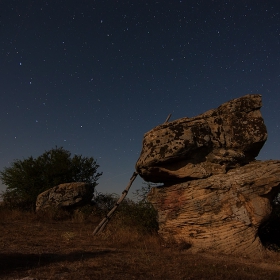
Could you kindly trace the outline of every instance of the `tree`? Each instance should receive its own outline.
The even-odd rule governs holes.
[[[5,204],[12,207],[16,207],[28,209],[35,209],[36,200],[38,195],[42,192],[59,184],[73,182],[84,182],[92,184],[95,188],[97,181],[102,174],[103,173],[96,173],[99,166],[96,162],[93,157],[83,157],[80,155],[75,155],[71,158],[71,153],[61,147],[59,148],[55,148],[45,152],[40,156],[36,158],[30,157],[23,160],[15,160],[11,165],[11,167],[5,167],[3,171],[0,172],[0,178],[7,187],[6,191],[1,195]]]

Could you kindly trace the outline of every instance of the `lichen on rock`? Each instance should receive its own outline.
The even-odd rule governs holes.
[[[73,209],[79,206],[83,206],[89,203],[93,197],[94,185],[82,182],[73,182],[69,183],[61,184],[43,192],[43,193],[39,194],[36,201],[36,211],[45,210],[50,208]]]
[[[255,159],[267,138],[267,131],[260,111],[261,105],[261,95],[246,95],[246,96],[227,102],[216,109],[208,111],[196,117],[190,118],[184,118],[160,125],[148,132],[144,135],[142,151],[140,156],[136,164],[136,170],[145,180],[157,183],[159,182],[194,179],[208,177],[214,174],[218,174],[223,173],[232,168],[246,164]]]
[[[192,245],[193,250],[203,250],[208,249],[220,251],[226,253],[244,253],[257,255],[263,251],[263,247],[258,236],[258,230],[261,224],[268,220],[271,213],[271,203],[276,193],[280,192],[280,161],[256,161],[255,159],[267,139],[267,131],[260,110],[262,104],[260,95],[246,95],[223,104],[216,109],[212,110],[193,118],[184,118],[160,125],[148,132],[144,135],[142,151],[136,165],[137,172],[147,181],[164,183],[161,187],[152,188],[148,198],[158,212],[159,233],[164,239],[175,238],[178,242],[184,241]]]

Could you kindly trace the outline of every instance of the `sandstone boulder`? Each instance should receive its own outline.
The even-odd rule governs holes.
[[[257,161],[229,171],[225,174],[217,174],[205,179],[198,179],[163,187],[153,188],[148,197],[149,200],[158,212],[159,230],[159,234],[166,239],[173,238],[179,242],[184,241],[190,244],[194,250],[216,250],[225,253],[243,253],[257,256],[262,252],[263,247],[258,236],[258,230],[260,225],[268,219],[271,213],[271,201],[275,195],[280,191],[280,161]]]
[[[220,174],[225,173],[230,169],[246,164],[253,160],[258,154],[267,139],[267,131],[260,110],[262,104],[260,95],[246,95],[246,96],[227,102],[216,109],[212,110],[193,118],[184,118],[160,125],[148,132],[144,135],[142,151],[140,156],[136,164],[136,170],[146,181],[155,182],[179,181],[191,179],[206,178],[214,174]]]
[[[61,184],[50,189],[38,195],[36,202],[36,211],[42,210],[55,207],[56,208],[72,209],[78,206],[82,206],[88,204],[91,200],[93,196],[94,189],[93,185],[81,182],[75,182],[69,183]]]
[[[280,192],[280,161],[256,161],[255,159],[267,138],[267,130],[260,112],[261,104],[261,95],[248,95],[228,102],[213,110],[192,118],[184,118],[160,125],[156,127],[144,135],[142,151],[136,165],[137,172],[147,181],[165,183],[161,186],[154,187],[147,197],[158,213],[159,233],[164,239],[174,239],[178,242],[186,242],[191,245],[192,250],[214,250],[225,253],[248,254],[252,256],[259,256],[264,249],[258,235],[260,226],[269,219],[272,209],[271,204],[276,194]]]

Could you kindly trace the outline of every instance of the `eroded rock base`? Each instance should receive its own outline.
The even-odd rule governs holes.
[[[280,161],[272,160],[268,161],[255,161],[241,167],[230,170],[225,174],[219,174],[203,179],[193,180],[173,185],[167,185],[160,187],[153,188],[147,198],[153,205],[158,212],[159,229],[159,233],[164,239],[173,238],[179,242],[183,241],[191,244],[192,248],[196,250],[216,250],[225,253],[237,253],[248,254],[258,256],[263,251],[263,247],[258,236],[258,229],[260,225],[268,219],[272,211],[271,204],[272,199],[280,190]]]

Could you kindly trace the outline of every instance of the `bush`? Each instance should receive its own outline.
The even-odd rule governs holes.
[[[120,207],[119,211],[116,215],[117,220],[121,221],[122,226],[131,226],[136,227],[139,231],[152,233],[158,230],[157,213],[151,204],[151,203],[143,201],[137,202],[126,200]]]
[[[86,182],[91,184],[95,187],[97,185],[97,181],[102,174],[103,173],[96,173],[99,166],[93,158],[83,157],[80,155],[76,155],[72,158],[70,152],[61,148],[57,148],[47,151],[37,158],[30,157],[23,160],[15,160],[10,167],[5,167],[4,170],[0,172],[0,178],[7,187],[7,190],[1,195],[6,206],[12,208],[18,208],[26,210],[35,210],[36,199],[39,194],[48,189],[63,183],[78,182]]]
[[[149,202],[143,200],[141,201],[135,202],[129,199],[125,198],[119,206],[110,221],[109,224],[119,227],[125,228],[130,227],[135,227],[138,231],[147,232],[154,232],[158,230],[157,213],[153,207]],[[119,198],[116,194],[106,194],[98,193],[95,197],[94,202],[95,212],[102,216],[106,216],[110,210],[114,207]]]
[[[114,231],[128,230],[128,232],[133,229],[134,232],[143,233],[143,234],[148,233],[149,234],[158,231],[157,213],[149,202],[143,201],[135,202],[126,198],[119,206],[109,222],[108,228]],[[82,222],[99,224],[101,221],[115,205],[119,198],[116,194],[110,194],[96,193],[92,205],[86,205],[71,212],[56,208],[43,210],[36,213],[36,220],[48,222],[51,221],[63,221],[70,220],[76,222]]]

